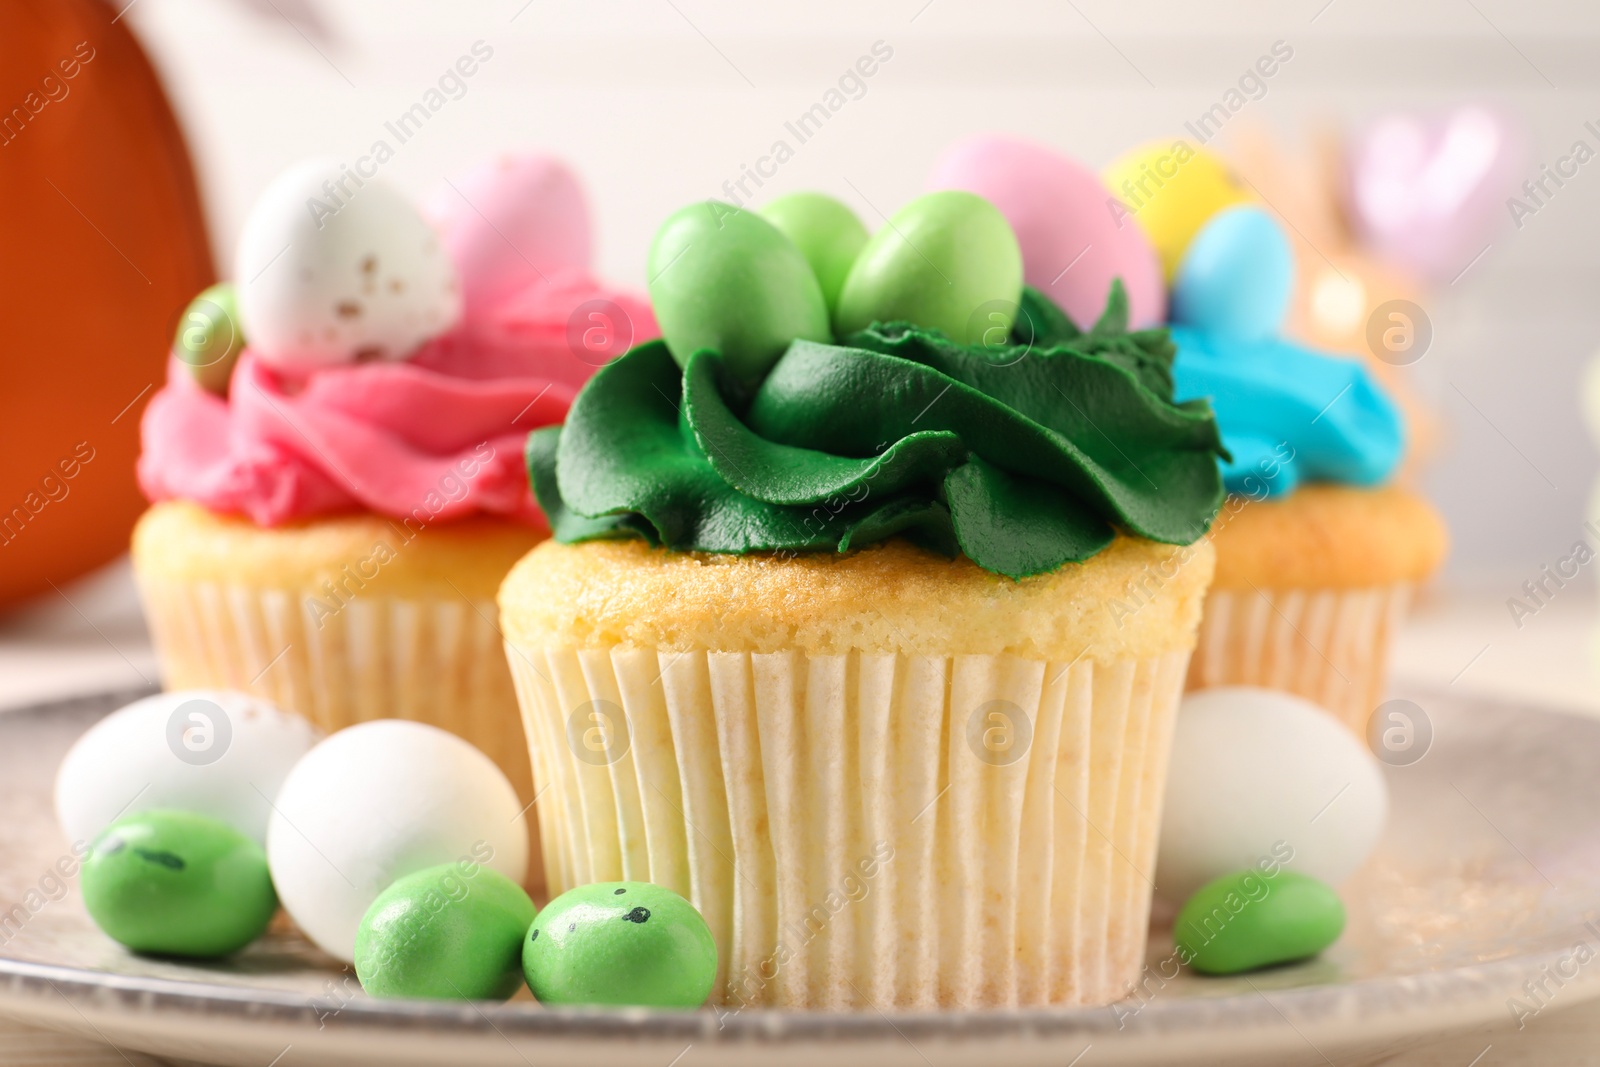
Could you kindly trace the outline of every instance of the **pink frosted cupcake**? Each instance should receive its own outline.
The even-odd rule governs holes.
[[[211,289],[185,313],[166,383],[145,412],[139,478],[153,506],[135,529],[132,559],[168,687],[224,687],[251,691],[305,715],[326,731],[379,717],[412,718],[452,730],[490,754],[531,801],[527,753],[495,617],[494,594],[506,571],[549,530],[528,488],[521,448],[529,430],[558,422],[594,368],[656,330],[646,303],[597,284],[590,271],[590,235],[583,195],[574,176],[559,163],[541,157],[505,157],[455,182],[434,202],[431,224],[392,188],[318,160],[291,169],[267,190],[246,224],[236,265],[237,314],[232,286]]]

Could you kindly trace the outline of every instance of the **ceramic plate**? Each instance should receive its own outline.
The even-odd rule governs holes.
[[[57,763],[75,738],[98,718],[141,693],[118,693],[0,713],[0,1016],[75,1032],[131,1051],[242,1067],[312,1064],[451,1065],[634,1065],[676,1067],[721,1064],[940,1065],[1182,1063],[1271,1064],[1372,1062],[1440,1033],[1509,1017],[1516,1004],[1537,1008],[1524,984],[1533,981],[1564,1008],[1600,991],[1600,966],[1581,965],[1600,944],[1600,932],[1585,925],[1600,892],[1600,723],[1543,710],[1436,695],[1414,698],[1431,725],[1431,747],[1415,764],[1387,768],[1393,815],[1379,853],[1343,891],[1351,917],[1342,941],[1317,961],[1236,978],[1159,977],[1172,942],[1160,927],[1152,931],[1150,979],[1136,997],[1112,1008],[941,1013],[650,1012],[545,1010],[524,996],[503,1006],[374,1001],[363,998],[353,977],[284,926],[226,963],[198,966],[130,956],[91,926],[73,886],[56,881],[51,870],[68,849],[51,812],[51,787]]]

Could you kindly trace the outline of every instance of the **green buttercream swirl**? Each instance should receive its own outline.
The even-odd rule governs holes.
[[[899,534],[948,555],[963,553],[986,570],[1018,579],[1089,558],[1111,543],[1117,528],[1161,542],[1189,544],[1204,534],[1225,497],[1216,459],[1225,452],[1207,402],[1173,403],[1173,349],[1164,330],[1127,332],[1125,294],[1115,285],[1105,315],[1085,334],[1043,295],[1029,289],[1006,347],[969,347],[907,324],[877,324],[831,345],[796,340],[748,398],[742,398],[713,351],[697,351],[681,371],[661,341],[640,345],[601,369],[576,398],[564,426],[535,431],[527,444],[533,488],[560,542],[635,536],[675,549],[727,553],[781,550],[845,551]]]

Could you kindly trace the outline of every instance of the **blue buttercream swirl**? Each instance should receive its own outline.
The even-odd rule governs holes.
[[[1404,426],[1399,409],[1360,360],[1323,355],[1283,339],[1243,340],[1173,324],[1169,334],[1178,349],[1174,369],[1175,395],[1181,400],[1209,398],[1232,460],[1220,464],[1227,490],[1258,497],[1283,495],[1303,481],[1325,481],[1368,487],[1390,479],[1404,452]]]

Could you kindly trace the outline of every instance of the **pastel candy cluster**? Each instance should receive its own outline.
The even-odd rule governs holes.
[[[934,168],[929,182],[933,188],[966,190],[988,200],[1007,220],[1021,249],[1026,283],[1046,295],[1081,326],[1094,322],[1106,305],[1112,279],[1120,279],[1127,293],[1130,328],[1137,330],[1157,325],[1163,320],[1165,297],[1160,262],[1145,231],[1121,214],[1112,194],[1092,170],[1043,146],[1011,138],[984,136],[961,142],[947,151]]]
[[[491,870],[461,863],[437,866],[400,878],[377,898],[364,917],[355,942],[355,967],[364,989],[370,996],[442,999],[506,999],[526,981],[537,1000],[550,1005],[600,1005],[690,1009],[703,1004],[714,982],[718,954],[708,926],[690,902],[664,887],[642,882],[595,883],[569,890],[538,911],[519,886]]]
[[[1203,689],[1185,696],[1178,713],[1159,841],[1156,880],[1160,895],[1179,902],[1213,879],[1254,865],[1261,857],[1275,854],[1291,869],[1338,886],[1365,861],[1381,835],[1387,817],[1388,791],[1379,766],[1365,746],[1330,714],[1308,700],[1286,692],[1244,686]]]
[[[1175,369],[1178,399],[1210,398],[1233,460],[1222,465],[1228,490],[1259,496],[1283,495],[1304,480],[1320,479],[1364,486],[1389,479],[1404,452],[1401,412],[1362,363],[1305,349],[1280,337],[1294,295],[1294,250],[1280,225],[1218,155],[1182,141],[1146,145],[1117,160],[1100,176],[1040,145],[987,135],[950,148],[934,170],[932,185],[972,191],[994,203],[1017,236],[1028,284],[1046,294],[1078,323],[1094,320],[1112,280],[1119,278],[1128,296],[1130,324],[1137,329],[1169,318],[1178,353]],[[929,277],[926,291],[949,289]]]
[[[1174,282],[1189,247],[1210,218],[1226,208],[1254,200],[1254,195],[1219,155],[1181,140],[1152,142],[1129,151],[1105,169],[1102,179],[1116,201],[1118,218],[1129,220],[1147,235],[1159,254],[1162,272],[1168,282]]]
[[[957,191],[929,193],[908,203],[881,229],[871,236],[846,205],[817,193],[779,199],[759,214],[714,201],[692,204],[671,215],[658,231],[649,256],[650,295],[667,347],[681,367],[698,351],[716,352],[739,384],[752,389],[795,341],[827,342],[877,323],[902,322],[937,330],[959,343],[981,343],[986,335],[1008,339],[1024,286],[1021,252],[1005,218],[984,198]]]
[[[1186,244],[1179,246],[1171,296],[1172,337],[1179,350],[1174,370],[1179,396],[1210,398],[1232,458],[1222,466],[1229,491],[1260,497],[1282,496],[1307,479],[1358,485],[1378,484],[1391,477],[1404,451],[1404,427],[1399,409],[1362,361],[1315,352],[1280,337],[1294,293],[1294,256],[1289,240],[1277,220],[1254,203],[1235,203],[1207,215]],[[1162,204],[1183,203],[1182,185],[1162,190]]]
[[[1182,905],[1172,929],[1180,961],[1203,974],[1232,974],[1313,956],[1338,940],[1346,917],[1336,889],[1368,858],[1383,831],[1388,809],[1388,788],[1374,758],[1336,719],[1311,702],[1289,693],[1250,687],[1225,687],[1199,691],[1186,697],[1178,712],[1158,849],[1156,884],[1158,894]]]
[[[73,745],[57,773],[54,798],[58,819],[69,840],[90,843],[80,879],[89,916],[110,936],[134,951],[189,957],[214,957],[238,950],[261,935],[277,909],[277,898],[263,847],[273,800],[296,762],[316,743],[317,733],[305,721],[247,694],[197,689],[160,694],[128,705],[97,723]]]
[[[463,493],[420,515],[427,523],[481,513],[541,524],[520,460],[527,431],[562,420],[577,389],[607,360],[656,334],[655,319],[643,299],[600,285],[592,276],[590,225],[582,190],[571,170],[547,156],[509,154],[455,178],[422,212],[381,178],[360,179],[329,161],[312,160],[290,169],[265,192],[247,217],[235,263],[235,279],[201,293],[185,311],[176,330],[168,384],[153,397],[141,425],[140,487],[151,500],[186,499],[218,512],[242,514],[264,527],[337,512],[366,511],[411,519],[433,490],[471,470]]]
[[[106,933],[134,951],[205,958],[235,952],[261,935],[281,902],[307,936],[336,958],[351,960],[361,919],[381,893],[407,875],[445,863],[479,876],[475,887],[522,880],[527,868],[526,817],[512,787],[492,761],[461,739],[429,725],[377,719],[321,740],[307,722],[243,693],[180,690],[136,702],[107,717],[82,736],[62,762],[55,788],[58,818],[69,837],[90,841],[81,878],[89,914]],[[512,937],[516,945],[532,916],[531,903]]]
[[[350,961],[371,996],[504,1000],[528,981],[548,1004],[598,1003],[690,1008],[704,1002],[716,972],[716,950],[708,926],[689,902],[664,887],[632,882],[580,887],[538,911],[520,884],[527,871],[526,816],[510,783],[486,756],[459,738],[432,726],[403,720],[374,720],[321,740],[305,721],[244,693],[182,690],[140,700],[110,715],[85,733],[64,758],[55,785],[58,818],[83,859],[81,882],[85,907],[101,930],[133,952],[209,959],[234,953],[262,936],[281,903],[303,932],[332,957]]]
[[[354,959],[358,930],[372,903],[401,877],[444,864],[465,864],[493,871],[518,884],[526,877],[528,858],[526,818],[513,786],[490,759],[466,741],[431,725],[387,718],[359,724],[331,735],[296,764],[275,800],[267,838],[267,854],[282,903],[303,932],[328,954],[345,961]]]

